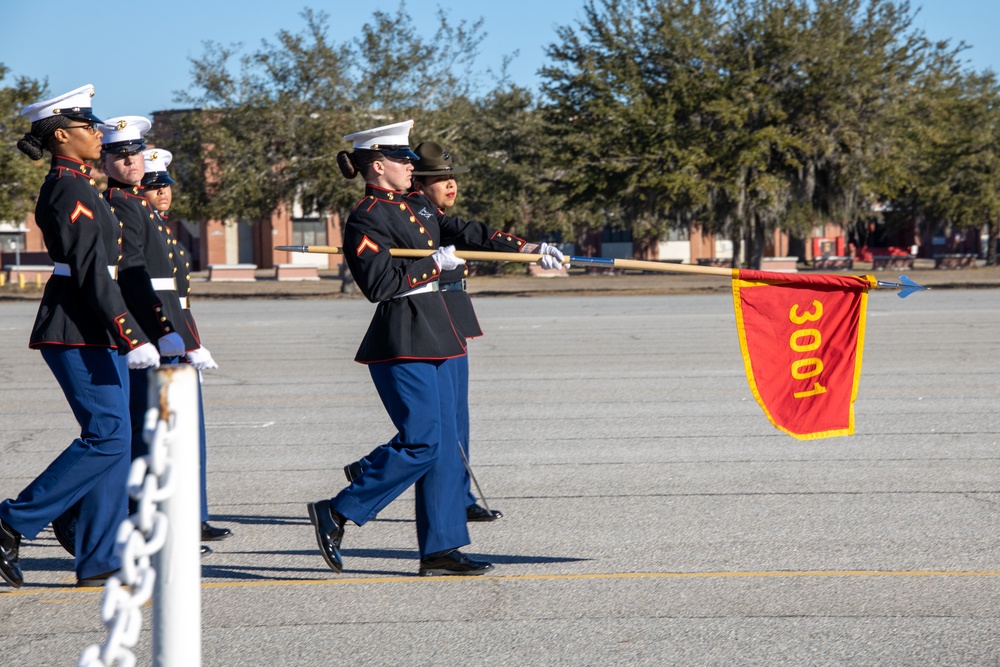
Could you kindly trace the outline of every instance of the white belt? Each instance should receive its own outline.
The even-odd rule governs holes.
[[[70,266],[66,263],[54,262],[53,275],[68,277],[72,275]],[[112,279],[117,279],[117,265],[108,265],[107,268]]]
[[[176,279],[172,277],[170,278],[151,278],[151,283],[154,291],[176,291]]]
[[[396,299],[412,296],[423,293],[436,292],[440,289],[438,281],[434,281],[408,291],[402,294],[397,295],[391,298]]]
[[[189,304],[188,297],[184,296],[183,297],[179,297],[182,309],[188,309],[190,308]]]

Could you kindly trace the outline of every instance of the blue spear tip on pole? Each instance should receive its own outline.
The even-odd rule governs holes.
[[[905,275],[899,275],[899,283],[894,283],[882,281],[877,281],[877,286],[881,288],[899,289],[897,296],[900,298],[904,298],[915,292],[928,289],[928,287],[920,285],[910,279]]]

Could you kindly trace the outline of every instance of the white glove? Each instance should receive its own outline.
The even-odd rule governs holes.
[[[177,332],[172,332],[160,338],[157,343],[161,356],[166,357],[179,357],[185,355],[185,345],[181,336]]]
[[[187,353],[187,358],[196,369],[200,371],[213,369],[217,369],[218,365],[207,348],[201,347]]]
[[[157,368],[159,365],[160,354],[152,344],[145,343],[127,353],[126,358],[128,369],[135,370],[150,368]]]
[[[538,249],[538,253],[543,255],[538,261],[538,265],[543,269],[560,269],[563,265],[564,255],[557,247],[543,242]]]
[[[443,272],[451,270],[465,264],[465,260],[455,256],[455,245],[441,246],[431,255],[438,267],[439,271]]]

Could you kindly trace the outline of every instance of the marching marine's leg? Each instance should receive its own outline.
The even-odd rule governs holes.
[[[465,458],[465,462],[471,462],[470,449],[470,415],[468,398],[469,386],[469,370],[468,353],[465,356],[448,361],[455,362],[452,368],[455,387],[456,419],[459,439]],[[465,503],[467,521],[475,522],[495,521],[503,516],[500,511],[481,506],[472,491],[472,478],[470,470],[466,469],[463,461],[462,466],[463,470],[464,486],[466,490]]]
[[[76,561],[77,577],[81,579],[118,569],[121,561],[113,554],[118,523],[125,517],[130,425],[127,407],[128,376],[124,371],[124,360],[113,350],[105,348],[77,348],[52,346],[41,349],[43,357],[57,379],[81,427],[81,435],[13,500],[4,501],[0,506],[0,519],[28,539],[32,539],[52,520],[82,499],[80,520],[85,523],[77,537],[77,546],[83,544],[85,552]]]
[[[118,528],[127,516],[127,491],[126,487],[131,461],[129,456],[119,456],[116,464],[108,470],[105,481],[91,488],[75,506],[78,512],[75,541],[76,569],[79,584],[88,581],[93,584],[102,585],[104,578],[120,568],[120,558],[114,553]],[[99,419],[106,423],[120,425],[122,436],[130,432],[128,424],[123,424],[118,420],[120,408],[114,407],[107,413],[99,415]],[[125,357],[115,355],[119,375],[124,383],[129,382],[130,378]]]
[[[421,558],[419,576],[454,575],[482,575],[494,568],[491,563],[470,559],[457,548],[470,543],[465,514],[465,499],[467,491],[466,470],[462,461],[456,417],[455,372],[451,359],[444,361],[439,369],[438,387],[440,399],[441,447],[438,458],[431,470],[416,483],[416,509],[417,527]]]
[[[224,527],[214,526],[209,523],[209,514],[207,496],[207,444],[201,370],[198,370],[198,408],[199,430],[200,480],[201,489],[200,500],[201,526],[201,541],[217,541],[227,539],[233,535],[232,529]],[[206,552],[207,547],[203,547],[203,553]]]
[[[380,450],[362,476],[334,498],[331,504],[342,515],[361,526],[368,521],[430,469],[438,455],[441,432],[439,413],[436,367],[433,362],[387,362],[369,365],[369,370],[383,404],[399,434],[388,446]]]
[[[454,424],[454,399],[450,376],[451,370],[439,361],[409,361],[369,364],[369,370],[383,403],[399,433],[387,446],[378,448],[369,466],[356,480],[333,499],[309,504],[310,518],[316,529],[317,539],[328,565],[337,572],[341,571],[340,544],[346,519],[361,526],[413,484],[418,483],[417,530],[421,553],[421,574],[427,557],[433,565],[429,574],[479,574],[491,569],[491,565],[468,560],[456,548],[468,543],[468,534],[465,524],[460,470],[456,464],[458,457],[457,437]],[[444,437],[456,444],[446,447]],[[445,460],[438,459],[446,448]]]
[[[469,380],[469,372],[468,355],[448,361],[454,385],[455,403],[455,415],[458,441],[465,455],[465,460],[471,460],[469,456],[470,417],[468,400]],[[463,474],[465,493],[465,507],[476,504],[477,499],[471,489],[471,477],[466,469]]]
[[[427,422],[437,422],[440,444],[434,465],[416,482],[416,524],[419,548],[422,561],[430,554],[443,552],[469,544],[470,540],[464,514],[466,488],[463,481],[465,477],[459,447],[456,420],[453,362],[457,359],[441,361],[435,369],[438,404],[434,408],[427,406],[428,413],[421,414],[420,419]],[[436,408],[436,414],[428,412]]]
[[[465,456],[465,460],[469,461],[470,422],[468,400],[469,375],[468,370],[468,356],[463,356],[448,360],[448,365],[455,390],[455,414],[457,425],[457,439]],[[476,522],[493,521],[503,516],[500,511],[486,508],[478,504],[476,496],[472,492],[472,481],[470,472],[460,460],[465,491],[466,520]],[[378,457],[381,451],[399,442],[395,436],[390,442],[377,447],[364,457],[343,467],[345,476],[350,483],[360,477],[364,470],[371,466],[373,460]]]
[[[318,545],[328,566],[337,573],[343,571],[340,547],[346,521],[350,520],[360,526],[376,516],[378,512],[417,481],[434,464],[440,432],[436,417],[438,413],[436,387],[433,394],[429,394],[427,362],[383,362],[370,364],[368,368],[381,399],[392,421],[400,431],[387,446],[376,448],[369,466],[334,498],[307,504],[310,520],[314,527]],[[433,423],[410,427],[407,421],[417,413],[429,413],[435,416]],[[414,397],[410,404],[404,399],[404,395]]]

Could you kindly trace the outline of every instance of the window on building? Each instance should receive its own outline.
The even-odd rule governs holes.
[[[606,243],[631,242],[633,240],[631,231],[626,229],[616,229],[609,226],[605,226],[602,231],[601,242]]]
[[[0,232],[0,252],[12,252],[25,250],[25,234],[21,232]]]
[[[301,218],[292,220],[292,243],[296,245],[327,245],[327,235],[325,222],[319,218]]]
[[[686,226],[684,227],[671,227],[665,240],[670,241],[690,241],[690,228]]]

